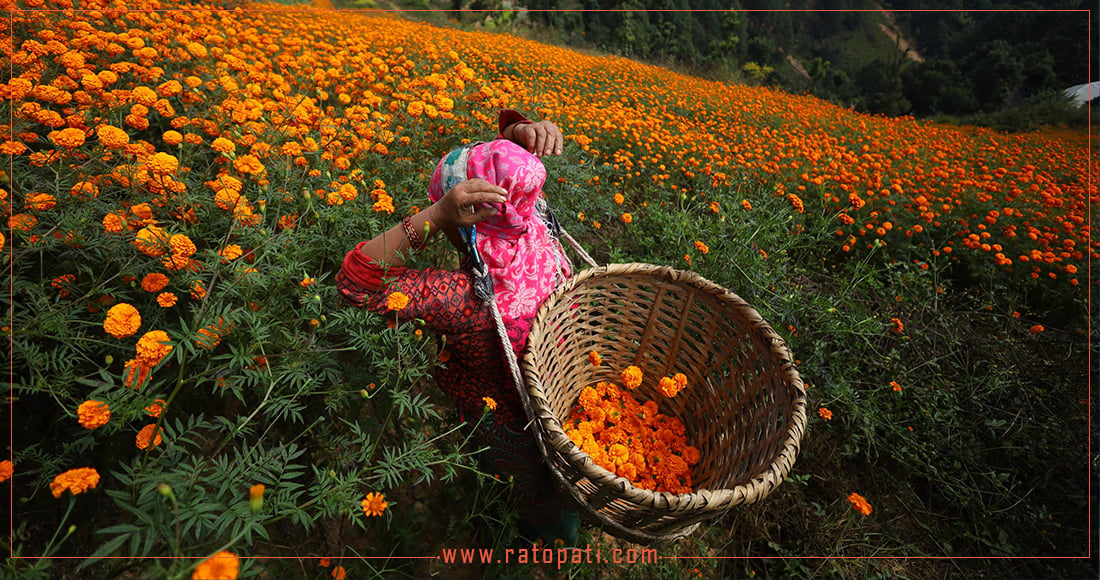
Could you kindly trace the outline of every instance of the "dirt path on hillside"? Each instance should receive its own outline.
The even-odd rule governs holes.
[[[889,22],[887,23],[880,23],[880,28],[910,60],[917,62],[924,62],[924,58],[919,53],[899,32],[897,26],[893,13],[884,9],[880,9]]]

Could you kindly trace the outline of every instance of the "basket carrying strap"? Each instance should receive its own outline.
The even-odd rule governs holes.
[[[475,293],[489,308],[512,376],[513,382],[518,392],[528,420],[528,427],[536,421],[516,355],[513,349],[495,299],[495,291],[490,273],[476,246],[477,231],[474,226],[459,228],[459,232],[473,264],[474,284]],[[467,178],[467,163],[471,148],[482,142],[474,142],[451,151],[443,160],[441,171],[443,191],[447,192]],[[539,199],[537,213],[547,226],[552,236],[556,238],[564,236],[574,249],[590,266],[597,267],[596,263],[579,244],[561,226],[556,216],[543,199]]]

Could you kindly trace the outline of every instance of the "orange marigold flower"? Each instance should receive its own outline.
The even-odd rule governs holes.
[[[633,216],[629,213],[623,213],[621,217],[622,221],[627,224],[631,224],[633,220]]]
[[[588,359],[590,363],[594,366],[599,366],[602,362],[602,357],[599,353],[595,351],[591,351],[588,355]]]
[[[902,333],[904,330],[904,324],[897,318],[891,318],[891,323],[894,325],[892,329],[893,333]]]
[[[217,137],[211,144],[211,148],[222,153],[230,153],[235,152],[236,146],[232,141],[223,137]]]
[[[152,417],[160,417],[166,405],[165,401],[161,399],[156,399],[153,403],[143,409],[146,413],[146,414]]]
[[[243,254],[243,249],[238,244],[230,244],[217,252],[224,260],[229,261],[234,260]]]
[[[91,430],[105,425],[110,420],[110,409],[108,404],[100,401],[90,400],[86,400],[78,406],[77,413],[79,423],[85,428]]]
[[[367,494],[361,504],[366,516],[370,517],[375,516],[381,516],[388,505],[384,498],[384,495],[376,492],[372,492]]]
[[[38,219],[34,215],[22,213],[12,215],[8,219],[8,227],[13,230],[22,231],[28,231],[38,223]]]
[[[59,147],[70,149],[83,145],[85,141],[85,132],[80,129],[70,127],[60,130],[52,131],[47,135],[50,141]]]
[[[161,273],[149,273],[144,276],[141,283],[143,290],[152,293],[160,292],[162,290],[169,284],[169,278],[165,275]]]
[[[1032,334],[1039,334],[1045,331],[1045,329],[1043,325],[1042,325],[1037,324],[1030,327],[1029,332]]]
[[[190,290],[191,296],[194,300],[199,300],[203,299],[207,295],[207,291],[204,285],[201,281],[195,281],[192,285]]]
[[[619,204],[623,204],[625,200],[625,197],[620,193],[615,193],[613,199],[614,203]]]
[[[385,212],[388,214],[392,214],[395,210],[392,197],[385,193],[381,193],[373,205],[373,210],[377,212]]]
[[[870,515],[872,512],[872,506],[864,497],[857,493],[853,493],[848,496],[848,501],[851,502],[853,509],[865,515]]]
[[[135,442],[137,448],[143,450],[151,446],[159,446],[162,442],[161,434],[163,430],[157,428],[156,424],[151,423],[142,428],[136,437]]]
[[[242,173],[253,175],[258,175],[264,172],[265,168],[258,158],[250,154],[239,156],[234,162],[233,165],[236,170]]]
[[[316,279],[307,275],[299,283],[300,287],[304,288],[308,288],[316,283]]]
[[[337,565],[332,569],[331,576],[336,580],[346,580],[346,571],[343,566]]]
[[[898,392],[902,391],[903,390],[900,384],[895,381],[890,381],[889,385],[892,387],[893,391]]]
[[[409,300],[408,296],[401,292],[392,292],[387,298],[387,308],[392,311],[399,311],[407,307]]]
[[[39,211],[45,211],[51,209],[56,206],[56,199],[53,195],[46,193],[37,193],[28,197],[25,204],[28,209]]]
[[[98,127],[96,132],[101,144],[108,149],[124,149],[129,143],[129,136],[127,132],[121,128],[110,125],[103,125]]]
[[[485,396],[487,397],[483,397],[483,401],[485,406],[487,410],[492,411],[496,410],[498,405],[496,401],[491,397]]]
[[[709,252],[709,248],[704,242],[700,241],[695,241],[694,244],[697,250],[699,250],[702,254],[706,254]]]
[[[29,150],[24,143],[19,141],[14,141],[8,140],[0,144],[0,153],[11,156],[20,155]]]
[[[105,330],[114,337],[119,339],[129,337],[136,333],[141,324],[141,319],[140,314],[136,308],[127,303],[120,303],[113,306],[108,310],[106,319],[103,324]]]
[[[832,419],[833,414],[829,409],[825,407],[818,408],[818,414],[822,419],[827,421]]]
[[[169,238],[168,243],[173,254],[182,257],[189,257],[195,254],[197,250],[196,246],[190,238],[183,234],[174,234]]]
[[[141,363],[151,368],[157,365],[173,349],[168,334],[162,330],[153,330],[144,334],[138,341],[136,346],[137,352],[137,360]]]
[[[621,374],[621,378],[625,387],[629,389],[635,389],[642,383],[643,373],[639,367],[632,365],[626,368]]]
[[[714,213],[719,213],[720,209],[720,207],[719,202],[715,201],[711,201],[709,206],[710,210]]]
[[[205,559],[196,566],[192,574],[192,580],[234,580],[238,577],[240,564],[238,556],[228,551],[221,551]]]
[[[179,169],[179,162],[177,158],[169,153],[159,152],[146,159],[145,163],[145,167],[151,174],[158,175],[166,175],[174,173]]]
[[[4,460],[0,462],[0,482],[6,481],[11,478],[14,472],[14,466],[11,460]]]
[[[152,257],[159,257],[167,253],[169,237],[163,228],[153,225],[149,225],[139,230],[133,243],[143,254]]]
[[[134,358],[127,361],[124,365],[123,377],[125,383],[128,388],[139,389],[145,382],[151,372],[151,368],[141,363],[138,359]]]
[[[741,206],[742,206],[744,210],[748,211],[752,209],[752,205],[751,204],[747,199],[743,199],[741,202]]]
[[[330,559],[327,557],[323,557],[319,560],[318,565],[321,567],[328,567],[332,564],[331,563]]]
[[[59,498],[66,490],[70,491],[73,495],[77,495],[97,486],[100,479],[98,472],[93,468],[77,468],[62,473],[56,476],[50,484],[51,492],[55,498]]]

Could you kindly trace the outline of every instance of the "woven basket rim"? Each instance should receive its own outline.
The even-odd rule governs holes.
[[[569,439],[557,418],[545,403],[548,397],[534,370],[534,355],[531,349],[524,353],[523,362],[525,386],[528,392],[541,450],[553,472],[564,485],[564,478],[550,459],[557,452],[574,468],[599,487],[611,485],[622,489],[618,497],[648,505],[666,505],[673,509],[700,506],[708,514],[717,515],[736,505],[752,503],[762,498],[785,478],[797,455],[806,424],[806,398],[805,385],[794,366],[793,357],[786,343],[765,320],[758,327],[778,360],[787,361],[781,372],[783,382],[793,388],[796,395],[791,402],[791,412],[786,421],[785,437],[766,466],[742,483],[727,489],[696,489],[690,493],[681,494],[653,491],[636,487],[628,480],[600,466]],[[694,272],[650,264],[636,263],[617,263],[590,268],[577,273],[548,297],[541,306],[533,324],[531,340],[541,338],[535,335],[544,319],[564,295],[592,278],[621,277],[645,277],[689,285],[734,308],[760,316],[749,304],[734,293]],[[657,536],[629,529],[589,509],[592,516],[619,529],[640,534],[638,538],[645,541],[672,539],[675,535]],[[579,492],[569,488],[570,495],[578,496]]]

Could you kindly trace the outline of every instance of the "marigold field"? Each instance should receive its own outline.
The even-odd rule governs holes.
[[[10,344],[10,454],[0,469],[13,509],[4,575],[23,578],[572,577],[1084,578],[1095,573],[1091,357],[1095,333],[1087,312],[1100,245],[1091,235],[1091,207],[1098,202],[1096,131],[1052,129],[1020,134],[864,115],[806,96],[693,78],[623,58],[589,55],[505,35],[429,26],[382,12],[335,11],[330,5],[39,0],[2,0],[8,19],[2,47],[12,67],[0,90],[0,153],[10,161],[0,178],[7,340]],[[557,123],[567,139],[563,156],[543,159],[550,176],[544,189],[561,222],[599,262],[649,262],[693,270],[745,297],[789,343],[809,392],[811,417],[798,461],[785,483],[760,504],[738,507],[677,542],[656,546],[660,559],[647,564],[452,564],[437,558],[445,549],[517,547],[515,499],[508,480],[483,471],[452,407],[427,377],[448,354],[417,320],[387,320],[342,305],[332,282],[345,252],[427,204],[427,182],[438,158],[457,144],[493,138],[502,107]],[[437,241],[413,263],[455,266],[458,256]],[[608,550],[628,545],[588,526],[581,541]]]

